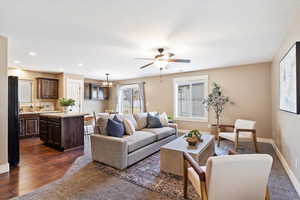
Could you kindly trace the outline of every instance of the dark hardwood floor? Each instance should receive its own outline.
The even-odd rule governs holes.
[[[19,166],[15,168],[11,169],[9,173],[3,174],[0,175],[0,199],[8,199],[17,196],[19,196],[32,191],[44,185],[54,181],[62,177],[76,159],[78,157],[84,154],[84,152],[87,152],[87,149],[79,149],[63,152],[58,151],[46,146],[45,147],[38,137],[34,138],[24,139],[20,141],[20,154],[21,158]],[[89,137],[85,135],[85,148],[89,142]]]

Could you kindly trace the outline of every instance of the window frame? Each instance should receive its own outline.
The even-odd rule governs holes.
[[[117,109],[121,112],[119,113],[123,113],[122,104],[122,90],[126,89],[130,89],[132,90],[131,99],[131,113],[128,114],[134,114],[133,97],[133,89],[138,89],[138,84],[129,84],[127,85],[122,85],[118,88],[119,92],[118,90],[119,95],[118,100],[119,108]]]
[[[191,85],[194,83],[203,83],[204,85],[204,97],[207,97],[208,95],[208,75],[202,75],[200,76],[194,76],[188,77],[174,78],[173,81],[173,96],[174,116],[174,120],[185,121],[191,121],[204,122],[208,122],[208,113],[206,109],[204,109],[204,116],[202,117],[186,117],[178,116],[178,86],[184,84]]]

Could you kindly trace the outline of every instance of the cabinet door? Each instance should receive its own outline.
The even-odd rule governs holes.
[[[54,124],[53,127],[52,132],[53,130],[52,134],[53,138],[52,137],[53,141],[53,145],[54,144],[58,146],[61,146],[61,129],[60,125]]]
[[[103,88],[103,94],[105,100],[106,98],[106,101],[109,97],[109,88],[105,87],[107,88]]]
[[[47,138],[48,132],[48,128],[47,121],[43,120],[40,120],[40,128],[39,126],[40,131],[39,132],[40,138],[42,141],[47,143],[48,141],[48,136]]]
[[[38,119],[36,118],[32,118],[34,119],[25,119],[25,135],[28,136],[38,135]]]
[[[42,79],[41,82],[41,94],[42,98],[49,98],[50,90],[50,84],[49,80],[45,79]]]
[[[49,94],[48,93],[49,97],[49,98],[53,99],[57,99],[58,97],[58,81],[56,80],[49,80],[49,92],[48,90]]]
[[[25,136],[24,125],[24,121],[26,120],[22,119],[19,119],[19,135],[20,137],[24,137]]]

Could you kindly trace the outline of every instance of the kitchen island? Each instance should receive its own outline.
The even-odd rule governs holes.
[[[40,132],[40,139],[47,145],[62,151],[83,147],[84,143],[84,115],[86,114],[80,113],[67,113],[69,114],[61,113],[47,113],[45,114],[40,114],[39,124]]]

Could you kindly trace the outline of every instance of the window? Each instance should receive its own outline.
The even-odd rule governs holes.
[[[32,103],[32,80],[23,80],[19,79],[18,82],[18,98],[20,99],[18,99],[20,103]]]
[[[175,119],[180,120],[194,120],[206,122],[208,121],[208,116],[205,107],[202,103],[203,97],[207,96],[208,90],[207,86],[208,84],[208,76],[198,76],[196,77],[190,77],[178,78],[174,79],[174,103],[175,109],[174,107],[175,114],[174,112]]]
[[[137,84],[134,84],[130,85],[125,85],[120,87],[119,90],[119,110],[121,113],[128,114],[137,113],[141,112],[142,105],[141,104],[140,98],[138,85]]]

